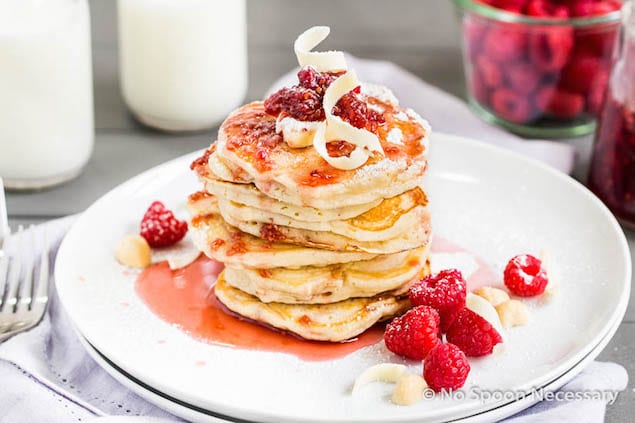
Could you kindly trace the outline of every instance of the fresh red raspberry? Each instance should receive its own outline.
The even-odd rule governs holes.
[[[454,318],[466,304],[466,282],[460,271],[453,269],[448,269],[432,275],[428,275],[410,287],[409,294],[409,298],[411,303],[416,306],[425,305],[436,309],[440,317],[440,329],[445,332]]]
[[[419,306],[410,310],[403,315],[395,318],[387,325],[384,336],[384,340],[387,348],[394,353],[411,359],[420,360],[424,359],[432,348],[434,348],[440,342],[440,335],[439,326],[440,320],[439,315],[435,309],[427,306]]]
[[[586,94],[590,89],[601,66],[600,60],[593,56],[581,55],[579,56],[573,56],[567,65],[563,70],[560,77],[560,85],[568,91],[581,94]]]
[[[477,357],[491,354],[495,345],[502,342],[502,337],[498,332],[486,319],[469,309],[465,307],[455,319],[446,334],[447,341],[456,345],[468,356]]]
[[[503,81],[503,75],[502,70],[500,65],[491,61],[485,56],[480,56],[476,61],[477,68],[481,76],[483,81],[487,87],[492,88],[498,88],[502,85]]]
[[[587,0],[577,0],[570,5],[570,9],[571,15],[575,17],[596,16],[607,14],[621,9],[622,3],[616,0],[601,1]]]
[[[527,4],[528,0],[495,0],[493,5],[498,8],[509,11],[518,11],[520,14]]]
[[[536,103],[541,110],[546,113],[562,119],[570,119],[574,118],[582,112],[584,108],[584,96],[573,93],[547,85],[541,88],[536,94]]]
[[[424,360],[423,375],[427,383],[435,392],[456,390],[462,387],[465,383],[470,371],[470,365],[463,351],[455,345],[448,343],[441,343],[434,347]]]
[[[544,18],[551,16],[550,9],[550,4],[545,0],[531,0],[528,4],[525,9],[525,14],[529,16],[539,17]]]
[[[508,263],[504,271],[504,282],[507,288],[515,295],[523,297],[529,297],[539,295],[543,293],[548,283],[548,279],[546,271],[542,266],[542,261],[532,255],[524,254],[513,257]]]
[[[531,0],[525,8],[525,15],[532,16],[540,18],[548,18],[565,19],[569,17],[569,10],[566,6],[562,5],[558,5],[546,0]]]
[[[529,34],[528,41],[529,56],[532,64],[542,71],[549,72],[559,71],[566,65],[574,45],[574,36],[572,28],[565,26],[555,26],[553,27],[539,27],[535,29]]]
[[[570,6],[570,10],[571,16],[576,17],[582,17],[591,15],[594,7],[594,0],[578,0],[571,3]]]
[[[516,61],[521,59],[525,56],[527,44],[526,28],[518,25],[510,24],[498,24],[491,28],[484,38],[484,53],[490,60],[501,63],[508,63],[512,61]]]
[[[533,92],[539,84],[542,76],[541,72],[530,64],[524,63],[520,63],[518,64],[512,64],[505,70],[506,77],[512,89],[518,93],[527,95]]]
[[[178,220],[170,210],[166,209],[163,203],[155,200],[150,206],[144,215],[140,227],[140,234],[148,243],[152,247],[164,247],[172,245],[181,240],[187,232],[188,228],[187,222]]]
[[[532,120],[534,115],[531,105],[525,96],[512,89],[502,88],[495,91],[491,97],[491,108],[502,118],[515,123],[526,123]]]

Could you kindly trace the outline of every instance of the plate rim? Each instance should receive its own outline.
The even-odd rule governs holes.
[[[109,374],[120,383],[153,404],[171,413],[183,418],[191,417],[177,414],[170,409],[163,408],[156,400],[165,401],[171,404],[175,404],[177,408],[194,412],[196,417],[201,417],[210,422],[249,423],[259,423],[257,422],[228,416],[190,404],[185,401],[174,398],[148,385],[121,369],[106,356],[98,350],[73,326],[81,344],[92,358]],[[618,320],[611,326],[598,345],[594,346],[592,350],[571,368],[550,382],[535,390],[541,390],[554,391],[559,389],[574,378],[598,357],[614,336],[622,322]],[[493,417],[498,420],[510,417],[540,402],[533,393],[518,400],[513,401],[484,410],[472,415],[450,420],[447,423],[471,423],[479,421],[488,421]],[[522,402],[521,406],[513,407],[513,411],[507,409]],[[495,413],[494,417],[490,413]],[[122,382],[120,378],[126,381]]]

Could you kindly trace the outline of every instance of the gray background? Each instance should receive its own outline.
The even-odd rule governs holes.
[[[390,1],[364,0],[249,0],[248,5],[249,59],[250,84],[246,100],[260,99],[270,84],[279,76],[295,65],[295,58],[291,51],[291,43],[301,31],[314,24],[326,24],[332,27],[332,35],[324,46],[348,51],[361,57],[375,58],[394,61],[424,79],[451,93],[462,96],[464,87],[462,76],[458,26],[450,0],[396,0]],[[77,179],[58,188],[36,193],[8,193],[8,206],[11,226],[38,222],[81,211],[106,192],[131,177],[150,167],[208,145],[215,136],[216,130],[194,135],[167,135],[146,128],[135,122],[127,112],[119,92],[115,0],[91,0],[96,131],[95,152],[84,173]],[[632,301],[619,331],[599,359],[622,363],[633,377],[635,366],[635,308]],[[635,410],[635,384],[631,384],[608,411],[607,421],[632,421]],[[574,176],[581,180],[585,178],[591,140],[589,136],[579,139],[562,141],[576,146],[579,154]],[[630,248],[634,252],[635,234],[627,232]]]

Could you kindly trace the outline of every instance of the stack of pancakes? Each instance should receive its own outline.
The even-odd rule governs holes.
[[[291,148],[276,129],[276,118],[266,114],[262,102],[247,104],[230,115],[220,128],[218,141],[191,165],[205,188],[189,197],[188,207],[192,217],[190,227],[196,244],[208,257],[223,262],[225,266],[214,287],[217,298],[230,310],[242,316],[313,340],[340,341],[355,337],[377,322],[390,318],[408,309],[407,291],[411,283],[429,272],[430,219],[427,198],[420,185],[426,169],[428,126],[415,112],[401,108],[393,97],[364,94],[369,105],[382,114],[385,121],[375,129],[385,155],[375,154],[361,167],[351,170],[340,170],[329,165],[312,147]]]

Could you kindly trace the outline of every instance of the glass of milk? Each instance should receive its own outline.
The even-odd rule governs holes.
[[[0,0],[0,175],[8,189],[37,189],[61,183],[78,175],[88,161],[92,152],[94,135],[93,104],[89,8],[86,0]]]
[[[149,126],[166,131],[197,131],[213,127],[242,102],[247,86],[246,19],[245,0],[118,0],[120,75],[123,96],[129,108],[139,121]]]

